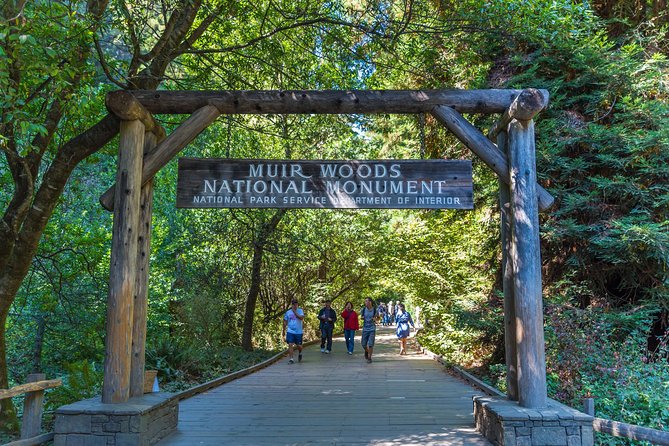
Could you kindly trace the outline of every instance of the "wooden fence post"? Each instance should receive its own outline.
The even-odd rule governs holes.
[[[511,256],[513,264],[514,283],[513,292],[515,303],[518,378],[518,400],[521,407],[538,408],[546,406],[547,398],[542,293],[539,225],[537,199],[535,155],[534,124],[532,120],[522,121],[513,119],[508,127],[509,161],[512,221],[512,229]]]
[[[501,178],[498,182],[499,186],[501,244],[504,306],[505,359],[507,371],[506,380],[508,398],[514,401],[518,401],[518,388],[516,340],[516,321],[513,290],[513,268],[510,260],[511,238],[510,191],[509,186]],[[507,133],[504,131],[497,134],[497,146],[503,153],[507,154]]]
[[[21,429],[21,439],[26,439],[40,435],[43,408],[44,390],[38,390],[27,393],[24,400],[24,408]],[[27,378],[26,383],[42,381],[46,379],[46,375],[39,373],[37,374],[29,374]]]
[[[136,291],[137,253],[140,208],[139,204],[141,183],[142,157],[145,131],[145,127],[140,120],[121,121],[118,164],[113,224],[109,295],[107,307],[107,331],[105,343],[105,355],[102,403],[117,403],[126,402],[129,398],[129,386],[130,376],[134,296]]]
[[[153,193],[153,178],[141,188],[140,201],[140,217],[138,238],[136,290],[134,301],[132,341],[132,350],[130,380],[130,397],[142,396],[144,392],[144,375],[148,296],[148,281],[150,262],[150,252],[152,221]],[[155,147],[157,139],[154,133],[146,132],[144,142],[144,155]]]

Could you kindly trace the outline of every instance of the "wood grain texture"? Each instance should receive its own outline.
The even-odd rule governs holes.
[[[27,393],[24,400],[24,408],[21,426],[21,439],[27,439],[39,435],[41,430],[44,396],[44,390]],[[43,381],[46,379],[46,375],[40,373],[38,374],[30,374],[27,378],[27,383]]]
[[[547,400],[546,375],[540,250],[539,223],[537,201],[534,131],[533,121],[524,122],[512,120],[508,130],[509,170],[510,179],[512,225],[511,260],[513,264],[513,290],[516,325],[516,338],[518,377],[518,401],[521,406],[531,408],[545,407]]]
[[[506,380],[508,398],[514,401],[518,400],[516,336],[516,321],[513,288],[513,268],[510,260],[511,242],[512,230],[511,232],[510,187],[499,179],[500,226],[502,261],[502,274],[504,305],[505,362],[507,370]],[[502,132],[497,135],[497,145],[502,153],[508,153],[507,132]]]
[[[153,193],[153,179],[141,187],[139,204],[140,208],[139,229],[138,233],[136,289],[134,299],[133,312],[132,348],[130,379],[130,397],[142,396],[144,392],[145,364],[145,353],[147,318],[149,269],[152,225]],[[154,134],[147,132],[145,135],[143,153],[147,153],[155,147],[157,139]]]
[[[514,100],[507,110],[506,109],[500,118],[491,128],[488,134],[488,138],[494,141],[499,132],[505,131],[512,119],[524,121],[532,119],[537,114],[548,106],[549,100],[549,94],[548,90],[531,89],[524,89]]]
[[[432,114],[437,120],[443,124],[461,141],[498,175],[499,178],[507,184],[509,184],[509,178],[508,163],[505,155],[477,129],[465,119],[455,110],[448,107],[440,106],[433,109]],[[538,203],[539,207],[542,211],[547,210],[552,206],[554,199],[548,192],[539,185],[536,185]]]
[[[144,157],[142,168],[142,177],[141,184],[143,185],[152,179],[157,172],[198,135],[220,116],[220,112],[214,106],[207,105],[197,110],[176,129]],[[114,203],[115,185],[107,190],[100,198],[100,202],[105,209],[112,211],[114,208]]]
[[[142,154],[144,143],[145,128],[141,121],[121,121],[118,163],[112,236],[112,247],[110,265],[110,281],[107,308],[104,373],[102,399],[103,403],[116,403],[128,401],[129,389],[132,344],[133,308],[136,287],[138,235],[139,229]]]
[[[134,96],[127,91],[119,90],[107,94],[105,100],[105,104],[108,110],[117,116],[122,120],[128,121],[139,120],[143,123],[147,132],[154,133],[158,139],[163,139],[165,135],[165,130]]]
[[[599,418],[594,418],[593,423],[593,427],[595,431],[618,437],[628,438],[639,441],[647,441],[655,445],[669,445],[669,432],[659,430],[610,420]]]
[[[363,114],[386,113],[414,113],[429,112],[435,105],[443,105],[453,107],[462,113],[501,113],[509,107],[514,99],[520,94],[521,90],[489,89],[491,90],[348,90],[301,90],[211,91],[147,91],[137,90],[129,92],[149,111],[156,114],[188,114],[208,105],[215,105],[222,114]]]
[[[62,379],[54,379],[52,380],[47,380],[35,382],[28,383],[16,386],[9,389],[0,389],[0,399],[11,398],[25,393],[46,390],[46,389],[58,387],[62,385]]]
[[[286,359],[254,373],[180,402],[179,424],[176,433],[162,441],[158,445],[210,445],[233,444],[237,446],[256,445],[364,445],[375,444],[393,446],[417,444],[484,445],[491,444],[474,429],[472,397],[482,393],[449,375],[443,367],[426,355],[413,351],[407,356],[399,356],[397,340],[392,328],[378,327],[373,364],[366,364],[360,346],[360,331],[356,334],[354,355],[348,356],[342,337],[335,338],[332,353],[328,355],[320,353],[317,346],[305,348],[302,363],[288,364]]]

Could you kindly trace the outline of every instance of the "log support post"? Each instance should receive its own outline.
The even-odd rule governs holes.
[[[524,120],[513,119],[508,126],[508,140],[511,216],[511,259],[513,266],[513,292],[515,315],[515,327],[518,385],[518,399],[520,406],[528,408],[546,407],[547,396],[542,293],[539,223],[537,200],[534,124],[532,119]]]
[[[144,376],[148,297],[148,282],[150,258],[150,248],[152,224],[153,192],[153,178],[141,187],[140,198],[140,208],[137,256],[137,265],[136,290],[134,298],[132,337],[132,350],[130,380],[130,397],[142,396],[144,392]],[[154,133],[145,132],[143,154],[145,155],[156,146],[157,138]]]
[[[515,306],[513,290],[513,267],[510,257],[511,237],[510,192],[509,185],[499,179],[500,232],[501,236],[502,268],[504,307],[504,324],[506,375],[507,395],[510,400],[518,401],[518,388],[516,338],[516,327]],[[500,132],[497,136],[497,145],[502,153],[507,153],[507,132]]]
[[[110,282],[107,309],[107,330],[105,344],[105,355],[102,403],[121,403],[129,400],[130,388],[130,373],[132,352],[133,308],[136,291],[137,274],[138,242],[142,161],[145,131],[145,126],[139,118],[131,121],[121,121],[117,177],[115,194],[110,271]]]
[[[24,400],[24,408],[21,429],[21,439],[28,439],[40,435],[43,409],[44,393],[44,389],[28,392]],[[30,374],[25,382],[30,383],[46,380],[46,374]]]

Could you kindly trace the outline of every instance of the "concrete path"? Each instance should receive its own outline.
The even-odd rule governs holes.
[[[399,356],[396,338],[389,328],[378,327],[373,364],[366,364],[357,334],[354,355],[347,355],[343,338],[335,339],[332,353],[328,355],[321,353],[318,345],[305,348],[303,363],[288,364],[287,358],[262,370],[181,402],[178,431],[158,444],[162,446],[185,445],[458,445],[491,445],[473,429],[472,397],[479,392],[447,374],[441,365],[424,355],[410,351],[408,356]]]

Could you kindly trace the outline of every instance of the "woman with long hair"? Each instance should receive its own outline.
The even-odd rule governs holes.
[[[406,355],[406,342],[408,337],[410,333],[410,329],[409,325],[415,328],[414,323],[412,319],[410,314],[405,310],[405,304],[399,303],[397,313],[395,317],[396,327],[396,334],[399,340],[400,346],[400,355]]]
[[[354,348],[354,343],[355,331],[359,329],[358,313],[353,310],[353,305],[351,301],[346,301],[345,308],[341,314],[341,316],[344,321],[344,335],[348,354],[352,356]]]

